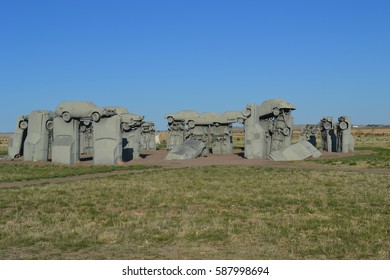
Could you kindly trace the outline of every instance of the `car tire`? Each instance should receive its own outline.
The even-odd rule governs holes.
[[[172,116],[168,116],[167,119],[168,123],[170,124],[174,122],[174,118]]]
[[[323,126],[325,130],[330,130],[332,128],[332,124],[328,122],[326,122],[326,124],[325,122]]]
[[[249,108],[245,108],[242,113],[245,117],[250,117],[252,112],[251,113],[251,109]]]
[[[46,123],[46,128],[48,131],[52,131],[54,127],[54,122],[52,120],[48,120]]]
[[[84,126],[89,127],[91,125],[91,121],[89,120],[84,120],[83,122]]]
[[[188,127],[191,129],[195,127],[195,122],[192,120],[188,122]]]
[[[94,122],[99,122],[99,121],[101,117],[99,113],[97,112],[95,112],[91,114],[91,117]]]
[[[62,117],[65,122],[70,122],[71,118],[71,116],[69,112],[66,111],[62,113]]]
[[[345,122],[340,122],[339,127],[341,128],[339,129],[346,130],[348,128],[348,124]]]
[[[283,130],[283,134],[284,136],[288,136],[290,133],[290,129],[288,128],[284,128]]]
[[[122,126],[122,130],[123,132],[127,132],[130,131],[131,128],[129,124],[127,123],[123,123]]]
[[[23,120],[24,121],[20,121],[19,124],[19,128],[23,130],[27,129],[28,126],[28,122]]]

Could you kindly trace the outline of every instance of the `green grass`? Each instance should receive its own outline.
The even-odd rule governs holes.
[[[354,135],[356,147],[373,147],[386,148],[390,149],[390,134],[386,133],[368,133],[364,134],[360,133],[361,134]]]
[[[13,163],[1,164],[0,162],[0,182],[25,181],[36,179],[41,179],[74,176],[88,174],[102,173],[123,170],[143,170],[157,167],[152,166],[91,166],[75,165],[71,166],[43,164],[25,163]]]
[[[324,164],[324,170],[308,170],[250,167],[215,167],[150,170],[146,167],[128,166],[65,166],[24,163],[0,165],[0,182],[6,182],[99,173],[128,169],[139,169],[143,171],[125,175],[63,183],[39,185],[17,188],[0,189],[0,259],[385,259],[390,259],[390,173],[386,174],[390,159],[390,138],[386,135],[362,135],[356,139],[357,149],[375,151],[369,155],[359,155],[332,160],[312,161],[305,164]],[[328,165],[357,166],[346,172],[326,169]],[[370,168],[385,168],[379,173],[370,172]]]
[[[314,162],[327,165],[342,166],[356,166],[362,168],[390,168],[390,134],[384,133],[359,133],[354,135],[355,143],[355,151],[370,151],[373,153],[365,155],[354,155],[337,159],[319,160]],[[316,142],[320,143],[320,139]]]
[[[7,146],[3,145],[0,145],[0,156],[4,156],[8,155],[8,150]]]
[[[159,150],[166,150],[167,148],[167,142],[165,139],[161,141],[161,143],[156,145],[156,149]]]
[[[101,179],[9,189],[0,189],[0,259],[390,259],[390,175],[353,172],[281,169],[246,167],[206,167],[199,168],[147,170],[143,172]]]
[[[318,163],[334,165],[338,165],[359,166],[369,168],[390,168],[390,149],[377,147],[357,147],[356,150],[366,150],[373,151],[373,153],[368,155],[357,155],[340,159],[323,160],[315,161]]]

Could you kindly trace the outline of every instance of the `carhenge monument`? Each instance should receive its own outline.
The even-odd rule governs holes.
[[[316,157],[320,156],[320,152],[306,140],[302,140],[298,143],[293,145],[291,143],[293,128],[293,124],[292,111],[295,110],[295,106],[281,99],[272,99],[264,102],[260,105],[254,104],[250,104],[241,112],[227,112],[223,114],[211,113],[198,114],[196,111],[181,111],[175,114],[169,114],[165,116],[168,122],[168,150],[171,150],[166,159],[191,159],[202,155],[206,155],[210,152],[214,154],[231,154],[233,149],[232,132],[233,123],[237,123],[244,124],[245,130],[245,157],[249,159],[262,158],[269,158],[275,160],[300,160],[311,156]]]
[[[273,99],[263,102],[261,105],[249,104],[242,114],[248,117],[245,122],[245,157],[250,159],[259,158],[268,158],[277,161],[286,161],[303,160],[310,157],[318,157],[322,155],[312,144],[305,139],[301,139],[296,143],[292,145],[293,125],[293,121],[292,112],[296,109],[294,105],[282,99]]]
[[[350,118],[346,116],[342,116],[338,118],[338,122],[336,126],[337,134],[337,152],[347,153],[355,151],[354,150],[354,139],[352,135],[352,123]]]
[[[296,109],[294,105],[282,99],[271,99],[259,104],[249,103],[243,111],[231,111],[223,113],[198,113],[194,111],[181,111],[175,114],[168,114],[164,117],[168,120],[167,160],[183,160],[211,154],[229,154],[233,152],[233,123],[244,124],[244,157],[248,159],[265,158],[277,161],[294,160],[301,160],[311,157],[318,157],[322,154],[316,148],[317,134],[321,132],[321,145],[323,151],[348,153],[354,151],[354,140],[351,133],[352,125],[350,118],[345,116],[339,117],[337,124],[333,124],[332,117],[325,117],[316,125],[306,125],[297,143],[292,144],[293,122],[292,112]],[[129,113],[126,108],[116,106],[106,107],[98,107],[93,102],[64,102],[58,105],[55,111],[34,111],[27,115],[18,118],[14,135],[10,139],[8,150],[9,160],[23,156],[25,161],[51,161],[55,163],[72,164],[86,158],[93,158],[94,164],[107,164],[114,165],[141,157],[139,149],[156,150],[154,123],[144,121],[144,116]]]
[[[205,156],[210,152],[213,154],[229,154],[233,151],[232,128],[234,123],[238,122],[243,123],[244,119],[243,115],[239,112],[233,111],[222,114],[214,113],[207,113],[199,114],[194,111],[181,111],[175,114],[169,114],[165,116],[168,121],[168,137],[167,148],[170,152],[166,159],[191,159],[201,155]]]
[[[8,149],[8,158],[13,159],[23,156],[25,161],[46,161],[50,159],[53,163],[70,164],[76,163],[83,157],[92,157],[95,164],[107,164],[114,165],[140,157],[139,152],[142,134],[142,127],[144,123],[144,116],[130,113],[124,107],[97,107],[93,102],[64,102],[57,106],[55,112],[47,111],[33,111],[27,116],[20,116],[17,121],[15,133],[11,138]],[[151,123],[147,123],[149,127],[155,125]]]
[[[334,124],[333,122],[333,118],[329,116],[323,117],[317,125],[307,125],[302,129],[302,133],[300,139],[305,139],[309,141],[316,147],[318,133],[320,134],[321,142],[321,146],[322,150],[328,152],[348,153],[354,151],[354,146],[355,142],[352,133],[352,123],[350,118],[346,116],[342,116],[338,118],[338,123]]]
[[[250,159],[257,158],[264,158],[269,156],[272,152],[286,148],[290,146],[292,137],[293,125],[292,111],[295,110],[295,106],[281,99],[272,99],[265,101],[262,105],[250,104],[244,109],[243,113],[247,118],[245,122],[245,157]]]

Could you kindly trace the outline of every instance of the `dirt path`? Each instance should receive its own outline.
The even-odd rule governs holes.
[[[253,166],[279,168],[288,168],[304,170],[322,170],[365,173],[369,173],[386,175],[390,175],[390,169],[376,169],[372,168],[368,169],[354,166],[331,166],[314,163],[317,159],[295,162],[279,162],[263,159],[248,159],[244,158],[242,153],[237,151],[233,154],[227,155],[211,155],[199,158],[193,160],[183,161],[176,160],[172,161],[165,161],[166,151],[143,151],[142,158],[134,160],[123,165],[134,166],[134,165],[155,166],[162,168],[186,168],[212,166]],[[103,178],[120,175],[125,175],[133,173],[138,173],[153,170],[159,170],[157,169],[135,170],[124,170],[109,172],[89,174],[65,177],[12,182],[6,182],[0,183],[0,188],[8,188],[46,184],[55,183],[62,183],[99,178]],[[351,156],[351,154],[324,153],[320,160],[342,158]],[[12,163],[15,164],[27,164],[23,161],[13,161],[11,162],[2,162],[2,164]],[[361,151],[353,153],[357,155],[368,154],[371,151]],[[93,161],[83,161],[78,165],[90,165]],[[37,164],[52,164],[43,162]]]

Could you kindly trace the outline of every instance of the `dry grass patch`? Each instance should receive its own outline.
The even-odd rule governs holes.
[[[390,189],[389,176],[365,173],[326,171],[308,171],[247,167],[207,167],[175,170],[168,169],[72,183],[0,190],[0,259],[7,259],[389,259],[390,243],[388,238],[390,231]]]
[[[0,156],[4,156],[8,155],[8,150],[7,145],[1,144],[0,145]]]
[[[139,166],[135,165],[131,166],[106,166],[98,165],[94,166],[90,165],[61,165],[46,163],[35,162],[3,163],[0,162],[0,182],[29,181],[29,180],[40,179],[54,178],[74,176],[88,174],[104,173],[123,170],[142,170],[156,168],[155,166]]]

